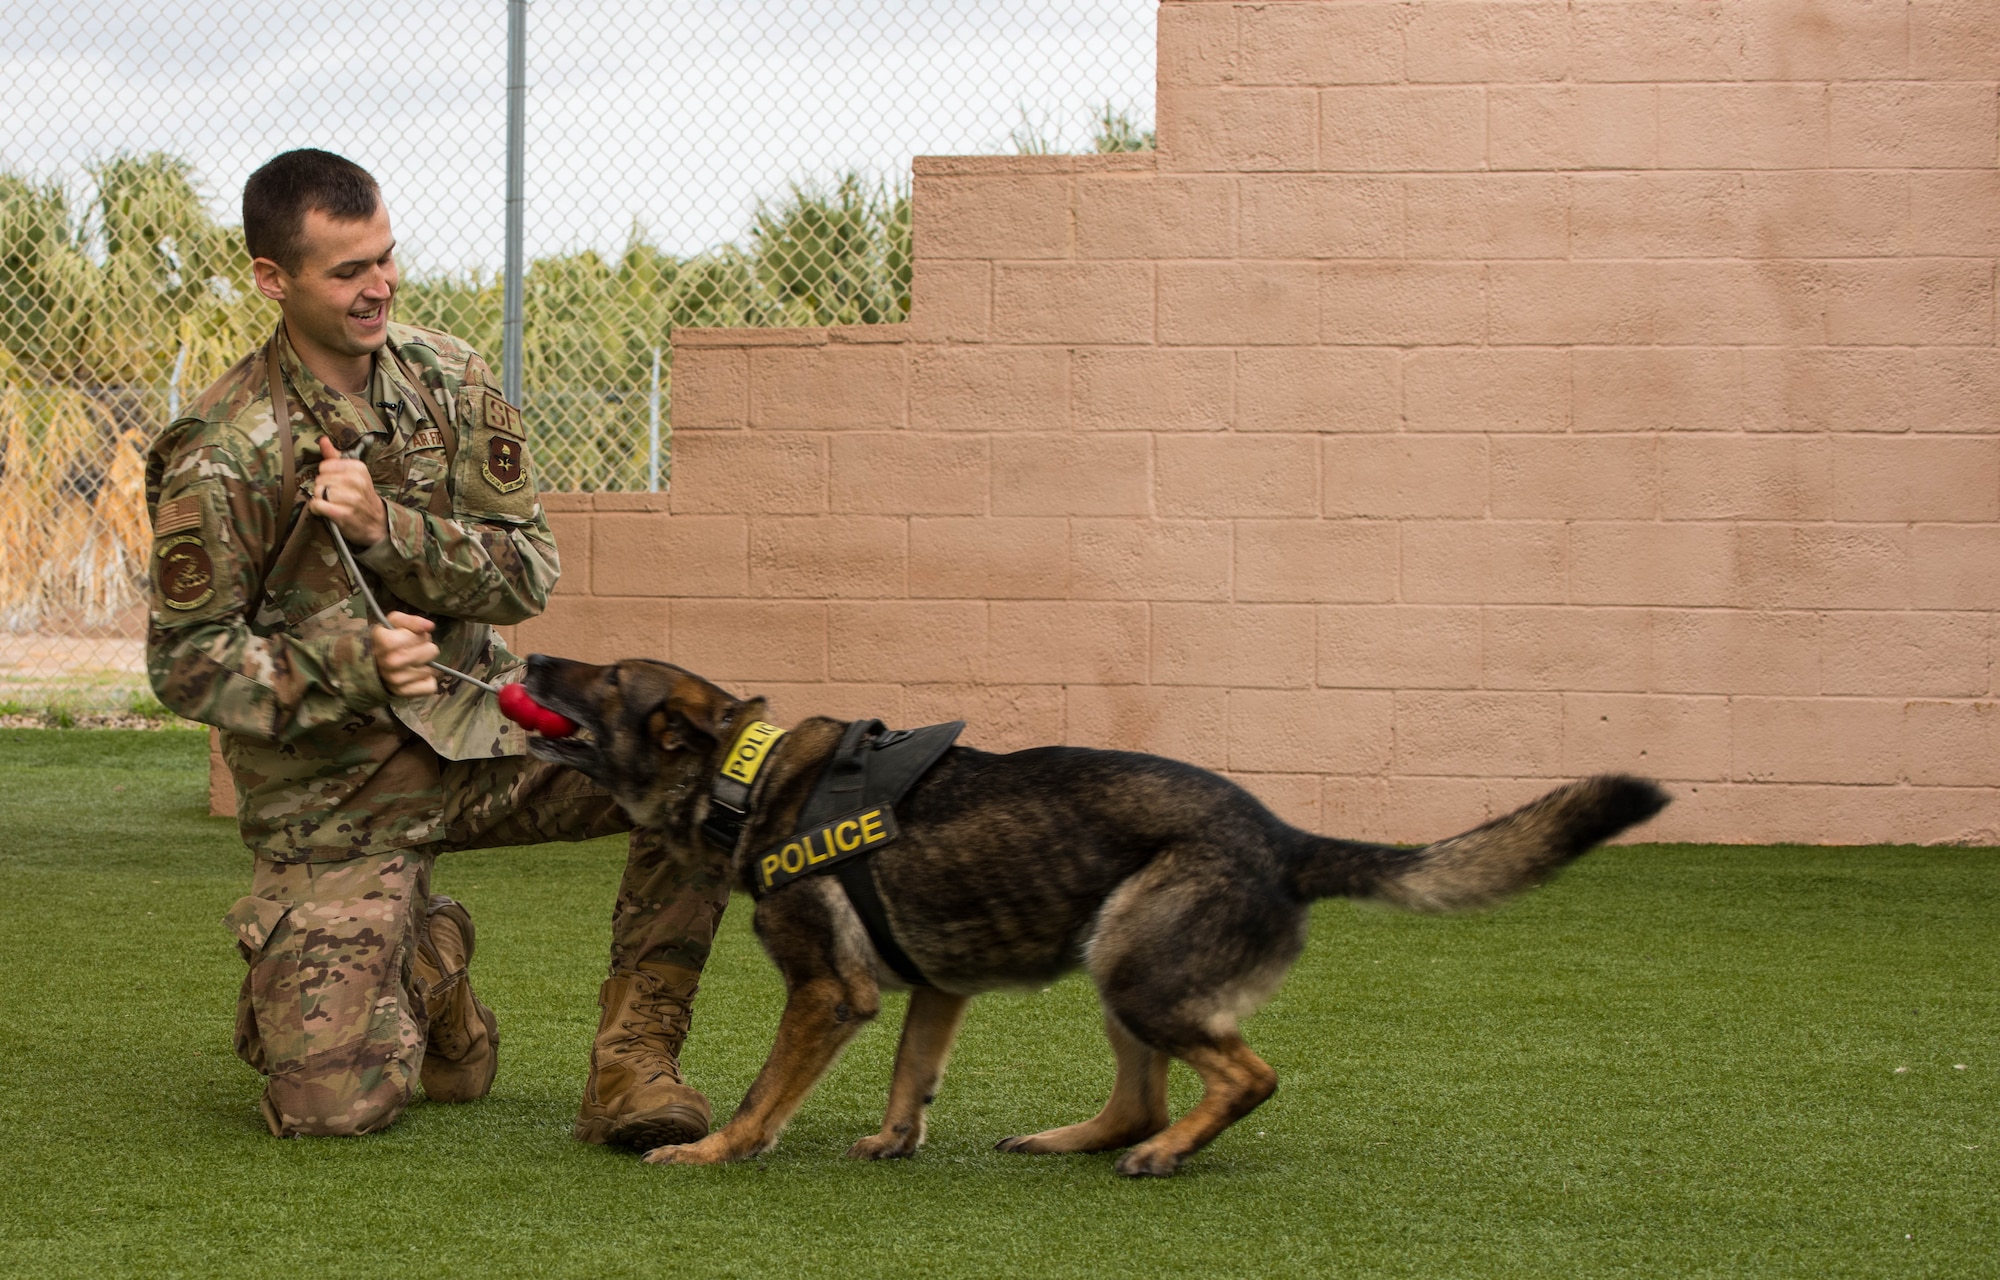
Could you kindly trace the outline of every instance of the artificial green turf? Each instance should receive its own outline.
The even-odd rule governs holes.
[[[1550,888],[1490,917],[1440,921],[1322,903],[1306,955],[1248,1037],[1281,1074],[1279,1094],[1165,1183],[1115,1178],[1110,1156],[1014,1157],[990,1150],[997,1137],[1080,1119],[1102,1102],[1111,1068],[1086,984],[984,998],[974,1008],[917,1159],[866,1166],[841,1158],[848,1143],[879,1124],[900,999],[823,1083],[774,1152],[744,1166],[664,1169],[570,1140],[622,848],[615,842],[460,855],[441,862],[438,886],[468,902],[479,923],[478,989],[501,1014],[504,1065],[493,1097],[469,1106],[416,1105],[390,1133],[357,1140],[272,1140],[252,1105],[260,1084],[228,1047],[240,962],[218,919],[248,878],[232,824],[203,816],[203,740],[196,734],[0,730],[0,1274],[354,1277],[416,1275],[1129,1274],[1973,1276],[2000,1273],[2000,960],[2000,858],[1985,850],[1640,847],[1596,853]],[[781,994],[739,901],[729,913],[700,1003],[688,1070],[727,1113],[768,1048]],[[1194,1090],[1176,1067],[1176,1106]]]

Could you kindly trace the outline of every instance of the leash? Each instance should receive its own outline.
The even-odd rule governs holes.
[[[321,516],[332,535],[337,552],[347,573],[362,595],[368,613],[374,625],[394,630],[399,629],[389,622],[361,572],[342,531],[330,516]],[[496,696],[501,691],[498,686],[432,660],[426,665],[442,674],[464,681]]]

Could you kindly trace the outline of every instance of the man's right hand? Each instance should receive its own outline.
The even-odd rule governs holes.
[[[391,694],[398,697],[424,696],[436,693],[438,688],[436,673],[426,665],[438,656],[440,650],[429,638],[435,624],[429,619],[393,610],[387,616],[390,627],[375,626],[371,630],[375,659],[382,682]]]

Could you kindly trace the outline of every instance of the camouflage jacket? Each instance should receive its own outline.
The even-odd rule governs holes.
[[[519,413],[503,399],[481,357],[441,332],[391,324],[388,351],[378,355],[367,400],[385,407],[386,429],[306,369],[281,335],[278,343],[292,421],[298,494],[284,529],[283,465],[262,348],[234,366],[152,445],[146,494],[154,531],[147,653],[150,679],[161,701],[183,716],[217,727],[237,787],[242,835],[253,850],[281,861],[324,861],[382,852],[441,839],[443,799],[436,758],[404,747],[420,737],[448,760],[522,754],[526,735],[499,715],[495,699],[472,685],[442,677],[436,696],[391,699],[378,676],[364,600],[341,566],[325,521],[306,510],[324,435],[368,464],[387,511],[388,536],[356,556],[383,607],[433,617],[442,663],[489,680],[520,665],[490,628],[540,613],[561,569],[527,464]],[[457,449],[448,477],[443,435],[390,353],[424,383],[456,431]],[[450,517],[431,514],[432,487],[447,484]]]

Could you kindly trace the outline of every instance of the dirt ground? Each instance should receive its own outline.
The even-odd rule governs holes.
[[[0,633],[0,726],[9,726],[22,715],[57,707],[73,714],[79,723],[108,716],[139,720],[128,713],[136,702],[152,699],[145,673],[143,639],[136,637],[93,637],[36,633]],[[30,718],[40,724],[39,713]]]

